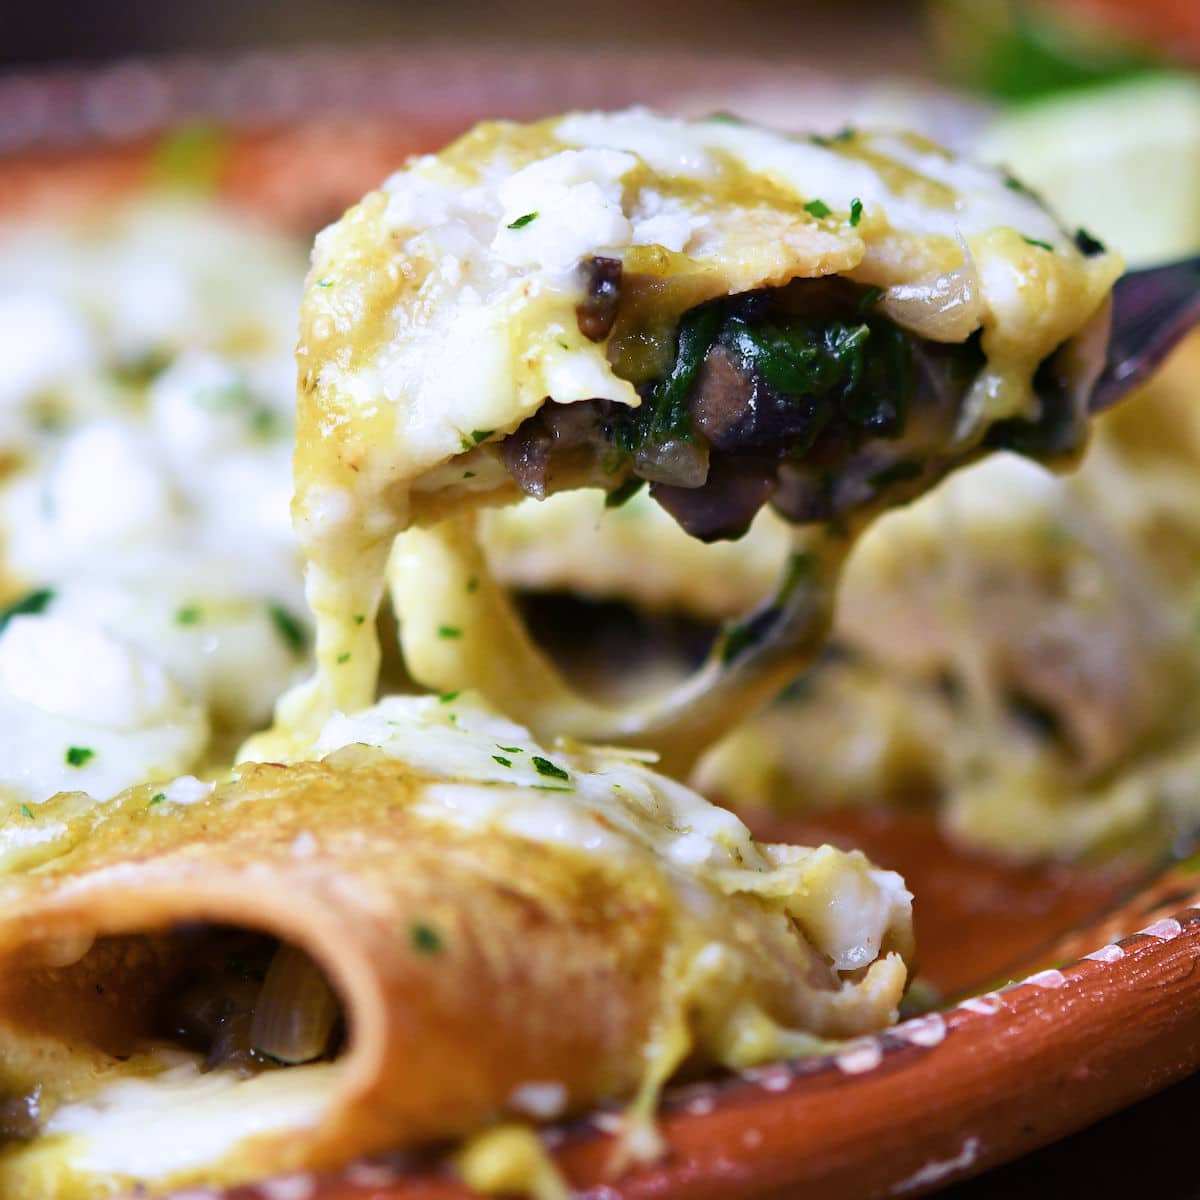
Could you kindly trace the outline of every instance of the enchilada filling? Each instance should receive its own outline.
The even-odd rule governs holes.
[[[706,540],[740,537],[766,501],[795,523],[827,521],[866,499],[879,499],[890,486],[920,479],[933,435],[949,441],[964,397],[984,361],[977,339],[949,347],[917,337],[875,312],[881,291],[837,279],[807,280],[711,302],[685,313],[676,335],[674,358],[667,372],[645,381],[646,341],[635,319],[622,325],[618,297],[612,300],[609,353],[616,374],[637,384],[641,405],[633,409],[607,400],[544,406],[502,442],[505,465],[523,491],[541,500],[554,490],[556,478],[577,482],[582,475],[607,490],[611,505],[622,503],[643,483],[690,535]]]

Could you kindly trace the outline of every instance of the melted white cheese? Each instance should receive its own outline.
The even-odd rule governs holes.
[[[6,594],[47,587],[54,596],[45,614],[70,628],[40,679],[24,660],[10,674],[5,694],[30,707],[9,737],[1,776],[26,800],[43,801],[58,787],[86,788],[104,796],[128,784],[208,765],[208,724],[225,741],[259,727],[306,660],[300,567],[290,523],[294,316],[304,259],[298,245],[206,206],[156,201],[77,225],[0,227],[0,355],[7,365],[0,388],[0,449],[18,457],[0,484]],[[167,681],[179,713],[130,717],[126,708],[151,677]],[[61,739],[97,750],[84,768],[63,771]],[[112,711],[92,720],[95,696],[112,687]]]
[[[299,1135],[320,1121],[329,1103],[336,1065],[315,1064],[265,1072],[246,1079],[229,1070],[202,1071],[191,1063],[170,1068],[156,1077],[127,1079],[108,1084],[87,1101],[62,1105],[46,1122],[44,1136],[61,1140],[55,1148],[74,1171],[144,1180],[155,1180],[218,1163],[246,1139],[257,1135],[288,1132]]]
[[[146,778],[169,778],[194,763],[206,744],[209,728],[202,708],[192,701],[156,661],[115,637],[59,617],[43,615],[14,617],[0,636],[0,789],[24,802],[39,803],[60,790],[83,790],[104,798]]]
[[[606,856],[651,853],[678,882],[683,903],[703,907],[710,901],[687,882],[697,878],[728,894],[747,893],[779,902],[800,923],[812,944],[840,969],[856,969],[875,959],[887,931],[908,917],[912,899],[898,873],[873,868],[860,852],[757,845],[739,818],[649,767],[652,756],[621,749],[564,744],[549,748],[539,745],[526,730],[496,714],[468,692],[451,698],[391,696],[356,716],[336,715],[325,725],[315,749],[323,757],[356,745],[371,746],[442,782],[427,783],[415,808],[425,817],[471,829],[492,828],[510,835]]]

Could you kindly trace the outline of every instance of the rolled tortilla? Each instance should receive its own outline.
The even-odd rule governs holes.
[[[927,489],[952,466],[1000,441],[1060,454],[1078,446],[1090,372],[1103,355],[1105,302],[1120,260],[1074,241],[1036,199],[1003,173],[961,161],[916,135],[849,132],[834,139],[790,137],[730,120],[682,121],[634,111],[569,114],[533,124],[485,123],[437,155],[415,159],[318,237],[302,310],[294,519],[308,563],[307,594],[316,622],[317,677],[278,706],[275,740],[255,742],[250,755],[287,751],[290,738],[308,738],[334,710],[354,711],[374,701],[379,655],[373,616],[390,588],[411,675],[432,691],[474,686],[540,733],[646,744],[681,771],[727,722],[727,710],[764,704],[810,656],[828,619],[837,568],[861,518]],[[827,523],[833,532],[781,586],[780,609],[797,596],[805,632],[781,665],[750,662],[758,642],[734,639],[721,652],[740,690],[702,712],[703,682],[637,712],[608,712],[572,694],[483,581],[487,565],[425,575],[432,561],[467,563],[476,509],[581,486],[602,488],[615,502],[643,483],[691,534],[706,539],[737,536],[768,500],[791,521]],[[397,534],[417,527],[417,535],[386,568]],[[1075,357],[1059,371],[1048,363],[1065,344]],[[490,665],[468,643],[502,648]],[[454,607],[466,623],[436,615]]]
[[[607,1100],[636,1098],[627,1132],[641,1145],[660,1085],[680,1068],[747,1065],[881,1027],[894,1018],[911,952],[910,898],[898,876],[874,868],[858,852],[756,845],[738,819],[618,751],[541,747],[525,732],[466,697],[387,700],[366,714],[332,721],[321,742],[324,761],[244,766],[237,781],[214,788],[184,779],[159,792],[139,787],[98,808],[68,794],[40,808],[33,821],[44,851],[0,885],[0,1083],[6,1112],[32,1098],[30,1127],[0,1150],[0,1192],[14,1200],[37,1196],[89,1197],[142,1183],[155,1191],[192,1182],[232,1182],[287,1170],[336,1166],[371,1151],[413,1148],[470,1134],[503,1117],[557,1116]],[[303,1065],[265,1069],[261,1059],[203,1070],[205,1045],[185,1054],[165,1033],[179,989],[195,967],[197,936],[232,955],[240,930],[267,934],[307,955],[332,985],[345,1017],[345,1048]],[[142,1121],[153,1111],[161,1136],[145,1139]]]

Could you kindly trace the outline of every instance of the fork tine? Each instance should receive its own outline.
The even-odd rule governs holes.
[[[1112,405],[1149,376],[1179,341],[1193,328],[1200,324],[1200,261],[1199,257],[1128,273],[1118,280],[1113,292],[1113,320],[1107,362],[1096,384],[1089,407],[1093,413]]]

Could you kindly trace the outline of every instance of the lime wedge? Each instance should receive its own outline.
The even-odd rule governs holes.
[[[1069,226],[1081,226],[1124,255],[1131,267],[1200,253],[1200,77],[1175,74],[1161,74],[1071,93],[1004,111],[984,133],[978,151],[981,158],[1003,164],[1017,177],[1044,196]]]

